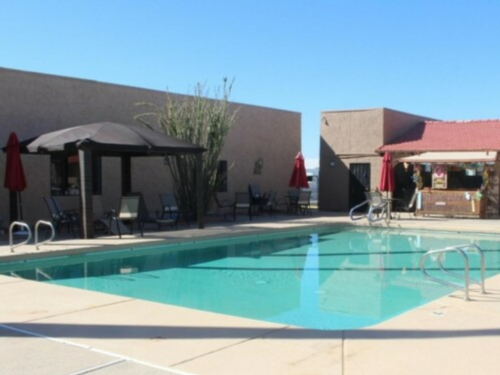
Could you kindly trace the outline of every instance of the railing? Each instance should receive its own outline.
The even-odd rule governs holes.
[[[35,229],[35,246],[38,251],[39,247],[44,244],[52,241],[55,237],[55,230],[51,222],[40,220],[36,222]],[[38,230],[40,225],[44,225],[49,226],[51,230],[51,234],[50,238],[38,243]]]
[[[9,241],[11,252],[14,252],[14,248],[24,245],[28,244],[32,237],[32,233],[30,227],[26,222],[15,221],[10,224],[9,230]],[[40,220],[35,223],[35,241],[34,245],[38,251],[40,246],[51,241],[55,238],[55,230],[51,222]],[[14,227],[21,227],[27,229],[27,239],[24,241],[14,245]],[[44,225],[49,226],[51,230],[51,234],[50,238],[39,243],[38,240],[38,230],[40,225]]]
[[[444,249],[431,250],[422,255],[420,262],[420,266],[421,270],[426,277],[439,283],[456,289],[464,291],[464,300],[469,301],[469,287],[471,283],[480,285],[481,289],[481,293],[485,294],[485,263],[484,254],[480,247],[474,244],[465,244],[452,247],[442,248]],[[441,270],[447,275],[464,280],[464,285],[463,287],[455,283],[444,280],[430,275],[425,268],[425,258],[435,256]],[[443,263],[443,257],[446,253],[450,253],[454,252],[460,255],[464,260],[464,273],[463,275],[447,270]],[[470,278],[470,271],[469,258],[468,254],[474,252],[478,254],[480,258],[480,280],[475,280]]]
[[[11,252],[14,252],[14,248],[27,244],[31,239],[32,235],[30,227],[25,222],[15,221],[13,222],[12,222],[9,228],[9,240]],[[14,244],[13,233],[13,231],[15,227],[22,227],[27,229],[27,234],[28,236],[26,240],[20,243],[16,244]]]

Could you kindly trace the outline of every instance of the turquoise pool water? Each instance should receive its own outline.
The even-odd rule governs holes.
[[[316,329],[353,329],[373,325],[448,294],[454,290],[424,279],[419,267],[421,255],[427,250],[473,242],[482,248],[486,255],[487,277],[496,274],[500,271],[500,237],[469,233],[465,234],[438,232],[380,230],[371,228],[333,228],[308,230],[223,240],[216,240],[172,246],[137,249],[125,249],[117,253],[94,254],[5,265],[0,265],[0,272],[45,282],[237,316]],[[463,262],[458,256],[446,255],[446,265],[460,273]],[[479,262],[471,255],[471,277],[479,277]],[[437,272],[437,266],[429,263],[429,267]]]

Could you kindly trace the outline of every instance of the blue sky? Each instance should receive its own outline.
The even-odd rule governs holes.
[[[500,118],[500,27],[498,23],[500,1],[493,0],[221,0],[0,0],[0,67],[75,77],[186,94],[199,82],[213,88],[220,85],[224,76],[235,80],[231,101],[293,111],[302,113],[302,150],[307,160],[306,166],[312,167],[319,154],[320,111],[384,107],[445,120],[460,120]]]

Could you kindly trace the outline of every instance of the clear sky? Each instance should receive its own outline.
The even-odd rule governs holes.
[[[231,101],[293,111],[302,113],[302,148],[308,169],[313,167],[319,155],[320,111],[384,107],[443,120],[500,119],[500,0],[152,0],[0,0],[0,66],[10,68],[100,81],[187,94],[197,82],[213,88],[220,86],[224,77],[235,79]]]

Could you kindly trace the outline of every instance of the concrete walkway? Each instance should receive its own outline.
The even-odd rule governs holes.
[[[347,331],[317,331],[205,312],[122,297],[0,276],[0,374],[66,375],[71,374],[223,374],[317,375],[328,374],[497,374],[500,370],[496,356],[500,349],[500,276],[487,280],[487,295],[473,294],[473,301],[464,302],[460,291],[378,325],[366,329]],[[140,246],[144,244],[178,242],[296,228],[308,225],[333,224],[367,224],[363,221],[353,223],[344,216],[315,214],[312,218],[298,217],[259,218],[253,222],[215,223],[203,230],[193,229],[147,233],[144,239],[128,236],[122,239],[111,237],[90,240],[70,239],[41,246],[39,251],[32,244],[16,248],[13,253],[5,242],[0,248],[0,262],[81,252],[111,250],[126,246]],[[397,229],[418,228],[468,232],[499,233],[500,220],[421,218],[414,220],[404,217],[390,222],[389,227]]]

